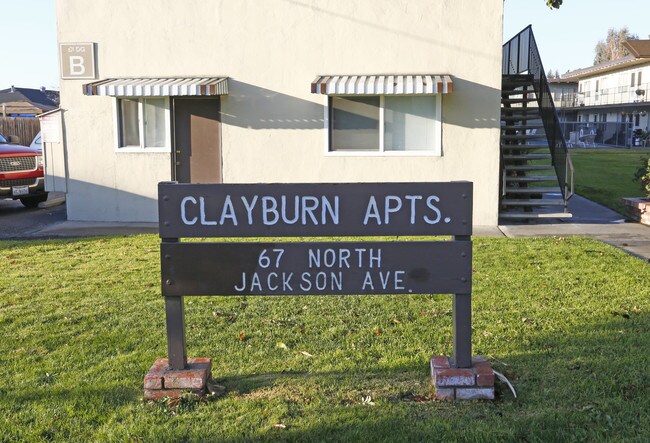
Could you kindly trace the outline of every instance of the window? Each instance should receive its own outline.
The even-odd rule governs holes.
[[[397,96],[330,96],[329,101],[329,152],[357,152],[395,154],[414,153],[440,155],[441,150],[440,95],[401,95]]]
[[[118,125],[117,129],[118,149],[125,150],[143,150],[168,151],[170,146],[168,129],[169,113],[168,99],[156,97],[157,98],[136,98],[132,99],[122,98],[117,98]]]
[[[630,86],[633,87],[635,86],[635,73],[631,73],[631,81]]]
[[[639,71],[637,77],[637,86],[640,87],[642,82],[642,71]]]

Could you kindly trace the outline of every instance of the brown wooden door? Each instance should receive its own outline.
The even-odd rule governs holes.
[[[174,174],[175,180],[181,183],[222,183],[221,135],[220,104],[219,98],[199,99],[180,99],[176,98],[173,106],[174,118]]]

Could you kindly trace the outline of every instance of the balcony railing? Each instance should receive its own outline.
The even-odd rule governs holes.
[[[644,103],[650,106],[650,83],[645,83],[634,87],[626,86],[607,88],[596,91],[591,91],[571,93],[554,93],[554,99],[556,107],[569,108],[587,106],[599,106],[640,103]]]

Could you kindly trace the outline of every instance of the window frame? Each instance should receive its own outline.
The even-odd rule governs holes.
[[[377,96],[380,98],[379,113],[379,145],[378,150],[354,150],[336,151],[332,150],[332,128],[330,124],[331,114],[333,112],[332,101],[332,97],[359,97],[359,95],[349,94],[334,94],[324,96],[324,147],[326,156],[337,157],[442,157],[442,94],[402,94],[398,96],[411,97],[411,96],[422,97],[420,96],[432,97],[435,101],[435,136],[433,149],[429,150],[385,150],[384,141],[384,127],[385,99],[386,95],[376,94],[360,95],[363,96]]]
[[[118,96],[113,99],[114,131],[114,140],[115,152],[130,152],[167,153],[171,152],[171,120],[170,97],[164,96],[165,97],[153,96],[152,97],[138,96],[134,97],[130,96]],[[145,143],[146,133],[144,122],[144,102],[151,99],[162,99],[164,102],[164,111],[165,129],[164,146],[160,147],[147,147]],[[121,111],[120,100],[132,100],[138,102],[138,119],[139,141],[139,146],[121,146],[122,131],[121,122]]]

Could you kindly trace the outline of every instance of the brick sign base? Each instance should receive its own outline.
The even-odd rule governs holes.
[[[472,368],[452,368],[448,357],[444,356],[434,356],[431,360],[431,368],[432,382],[436,390],[435,395],[437,400],[471,400],[475,399],[488,400],[494,399],[494,387],[495,375],[488,361],[483,357],[472,357]]]
[[[168,397],[176,398],[187,392],[203,395],[207,393],[206,388],[207,382],[211,375],[212,363],[210,358],[187,358],[187,368],[182,370],[172,370],[166,358],[157,359],[144,378],[144,399],[156,400]]]

